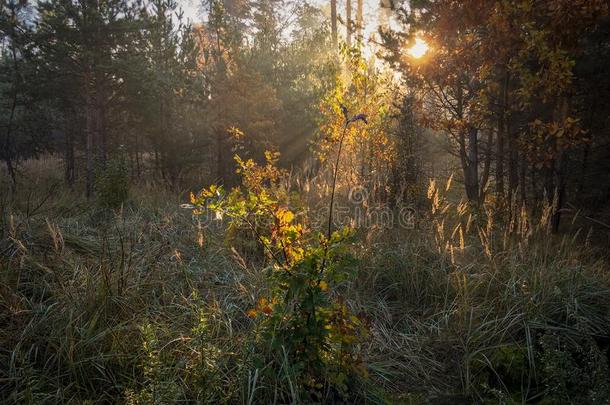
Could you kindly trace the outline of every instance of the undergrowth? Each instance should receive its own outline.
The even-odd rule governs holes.
[[[445,197],[448,184],[430,186],[428,212],[421,213],[416,229],[354,229],[327,239],[316,230],[306,208],[284,183],[264,180],[260,190],[215,192],[229,205],[215,207],[224,218],[207,222],[179,207],[188,197],[177,197],[155,187],[133,186],[128,200],[114,210],[86,201],[66,189],[43,187],[53,181],[33,182],[2,202],[0,275],[0,402],[4,403],[267,403],[312,402],[341,403],[608,403],[608,348],[610,344],[610,276],[605,255],[590,244],[592,236],[585,231],[555,237],[548,232],[548,210],[533,214],[513,208],[509,214],[464,206]],[[262,216],[253,228],[244,221],[252,213]],[[250,243],[257,233],[264,243]],[[242,170],[255,170],[242,160]],[[230,210],[243,203],[245,211]],[[194,205],[205,206],[208,202],[194,200]],[[260,199],[263,188],[269,200]]]

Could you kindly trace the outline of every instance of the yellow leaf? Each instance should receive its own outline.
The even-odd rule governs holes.
[[[281,208],[277,210],[277,216],[280,222],[285,224],[289,224],[294,219],[294,215],[291,211]]]

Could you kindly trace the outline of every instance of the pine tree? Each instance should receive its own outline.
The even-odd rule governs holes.
[[[137,3],[129,2],[125,0],[86,0],[82,1],[66,0],[49,0],[38,3],[38,12],[39,16],[35,37],[37,51],[36,55],[40,71],[50,82],[67,84],[65,93],[61,96],[65,113],[84,116],[84,130],[79,130],[79,135],[85,139],[86,172],[86,193],[88,197],[92,196],[94,189],[94,168],[96,164],[103,166],[107,157],[109,144],[109,134],[108,109],[116,89],[120,85],[121,75],[116,70],[116,50],[128,47],[127,33],[132,29],[131,25]],[[66,148],[74,148],[73,142],[66,142]],[[66,157],[71,156],[72,152],[67,152]]]

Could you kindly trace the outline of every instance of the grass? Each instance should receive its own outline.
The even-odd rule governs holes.
[[[51,193],[49,185],[57,183],[57,171],[48,169],[48,163],[28,168],[24,178],[39,180],[24,182],[17,196],[3,197],[0,251],[0,400],[4,403],[274,403],[286,398],[298,403],[302,384],[292,376],[289,358],[277,376],[251,362],[256,324],[247,314],[266,284],[258,262],[225,243],[220,229],[199,230],[189,213],[180,209],[181,197],[152,186],[134,187],[129,201],[117,210],[103,209],[58,184]],[[354,391],[354,403],[606,403],[610,330],[610,274],[605,254],[586,244],[586,232],[555,237],[547,234],[543,219],[519,218],[514,232],[506,233],[509,221],[479,212],[466,232],[468,214],[440,197],[436,214],[427,214],[417,230],[361,228],[354,253],[359,259],[358,279],[331,293],[344,296],[349,306],[366,320],[370,334],[361,347],[370,376]],[[574,386],[574,375],[584,388]]]

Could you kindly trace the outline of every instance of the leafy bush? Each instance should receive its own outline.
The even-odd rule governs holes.
[[[594,340],[589,336],[571,336],[565,333],[553,332],[548,332],[540,338],[541,354],[540,359],[542,375],[546,389],[546,396],[548,403],[571,403],[610,404],[610,375],[606,356],[599,348]]]
[[[289,193],[281,183],[282,173],[275,166],[278,154],[266,153],[266,166],[259,166],[251,160],[245,161],[236,156],[243,186],[228,193],[221,187],[213,186],[191,197],[191,206],[197,214],[210,210],[228,219],[229,231],[245,230],[253,235],[264,252],[267,265],[264,271],[268,290],[261,293],[255,308],[251,308],[248,313],[256,322],[255,343],[260,349],[254,356],[254,365],[268,378],[276,378],[284,373],[295,378],[291,383],[299,388],[298,392],[292,387],[290,395],[308,401],[320,401],[326,385],[336,397],[346,396],[353,377],[367,375],[357,349],[358,344],[365,332],[363,321],[353,314],[338,293],[340,283],[354,277],[354,265],[348,249],[352,231],[347,228],[332,233],[329,237],[309,229],[304,220],[300,221],[290,207]]]
[[[144,385],[142,389],[137,391],[128,390],[126,394],[127,404],[131,405],[173,403],[177,401],[180,393],[171,369],[164,364],[161,358],[159,341],[155,333],[155,330],[151,323],[147,322],[140,328],[143,338],[143,353],[141,367],[143,371]]]

